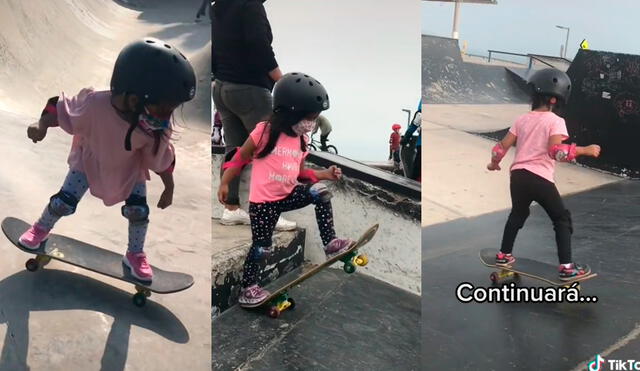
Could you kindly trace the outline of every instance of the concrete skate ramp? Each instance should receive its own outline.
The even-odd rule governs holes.
[[[210,370],[210,231],[210,151],[209,146],[210,24],[193,22],[201,0],[141,2],[124,6],[115,2],[99,0],[35,1],[3,0],[0,15],[0,119],[3,131],[0,141],[0,202],[3,207],[0,217],[13,216],[32,221],[39,216],[52,194],[58,191],[68,169],[66,161],[72,137],[57,128],[51,128],[43,142],[34,144],[26,138],[26,126],[37,120],[46,99],[63,91],[73,94],[83,87],[108,88],[112,67],[118,53],[127,42],[145,36],[159,37],[176,46],[190,59],[196,70],[199,82],[196,98],[176,112],[180,134],[175,143],[177,158],[173,204],[164,211],[156,207],[163,185],[155,174],[147,185],[151,216],[145,250],[152,264],[168,270],[188,272],[195,277],[195,285],[186,291],[168,295],[152,294],[146,308],[136,308],[130,303],[131,285],[58,262],[51,262],[42,272],[24,272],[24,263],[28,256],[0,237],[0,290],[5,295],[0,302],[0,370],[175,369]],[[118,252],[124,252],[127,245],[127,221],[121,216],[119,205],[109,208],[87,193],[74,215],[62,219],[56,226],[56,232]]]
[[[437,104],[488,104],[511,103],[524,103],[528,102],[528,96],[518,85],[504,66],[499,66],[476,63],[464,62],[461,56],[458,40],[428,35],[422,35],[422,81],[423,97],[426,103]]]
[[[169,41],[180,49],[191,61],[198,74],[199,84],[196,100],[184,106],[185,120],[208,122],[208,83],[210,64],[210,35],[207,24],[194,24],[193,19],[199,5],[198,0],[176,2],[162,1],[128,1],[125,7],[116,2],[100,0],[50,1],[31,1],[5,0],[3,10],[0,14],[0,109],[34,116],[38,115],[46,99],[63,91],[72,94],[85,87],[91,86],[97,89],[105,89],[109,87],[112,68],[118,53],[126,43],[144,36],[152,36]]]

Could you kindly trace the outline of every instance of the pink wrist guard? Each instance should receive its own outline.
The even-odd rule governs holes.
[[[569,144],[559,144],[553,145],[549,151],[549,156],[557,161],[564,162],[573,162],[576,158],[576,143]]]
[[[492,149],[491,156],[492,162],[499,163],[506,154],[507,151],[502,147],[501,143],[497,143]]]
[[[240,152],[240,147],[237,147],[234,151],[235,151],[235,153],[232,158],[232,159],[224,163],[223,167],[223,171],[229,168],[239,168],[241,169],[251,162],[251,160],[244,160]]]
[[[319,180],[314,171],[310,169],[304,169],[304,170],[300,172],[298,178],[304,181],[309,181],[312,183],[317,183]]]

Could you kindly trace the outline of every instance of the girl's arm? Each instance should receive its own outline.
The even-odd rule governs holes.
[[[487,169],[492,170],[501,170],[499,164],[501,160],[506,154],[512,145],[513,146],[516,142],[517,138],[512,132],[508,132],[502,140],[500,141],[493,147],[491,155],[491,162],[487,165]]]
[[[218,192],[218,198],[220,202],[224,204],[226,202],[228,191],[228,186],[231,181],[240,174],[243,167],[250,162],[254,155],[256,149],[256,145],[251,137],[249,137],[242,146],[237,150],[232,159],[226,162],[223,166],[224,170],[220,186]]]
[[[321,180],[335,180],[339,179],[342,175],[341,169],[335,165],[331,165],[328,169],[318,170],[306,169],[304,161],[302,161],[300,167],[300,172],[299,178],[303,180],[309,181],[315,183]]]
[[[164,185],[164,190],[157,205],[159,208],[163,209],[171,205],[172,201],[174,188],[174,183],[172,167],[163,172],[158,174],[162,181]]]
[[[557,161],[566,162],[570,162],[579,156],[583,156],[598,157],[600,153],[600,146],[593,144],[585,147],[572,144],[561,144],[566,137],[563,135],[553,135],[549,137],[548,148],[549,156]]]

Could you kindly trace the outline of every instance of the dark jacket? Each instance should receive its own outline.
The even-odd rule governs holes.
[[[222,81],[260,86],[271,90],[274,83],[267,73],[278,66],[271,44],[273,40],[271,29],[262,0],[216,0],[213,5],[212,36],[212,71],[214,78]]]

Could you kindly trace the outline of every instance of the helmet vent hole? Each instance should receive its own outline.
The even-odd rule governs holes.
[[[317,96],[316,99],[318,102],[322,102],[322,97],[321,96]]]
[[[309,76],[305,74],[304,77],[309,78]]]
[[[299,77],[297,80],[296,78],[296,83],[302,82],[301,81],[301,80]]]
[[[164,47],[168,49],[171,49],[171,46],[167,44],[164,44]]]
[[[297,72],[293,72],[292,75],[294,75],[294,76],[299,74]]]
[[[185,60],[188,59],[181,53],[179,53],[181,57]]]
[[[558,83],[558,79],[554,77],[553,80],[554,83]]]
[[[309,86],[313,86],[314,85],[313,82],[310,81],[308,82]]]
[[[155,41],[148,39],[144,41],[147,43],[152,44],[156,43],[155,42]]]

